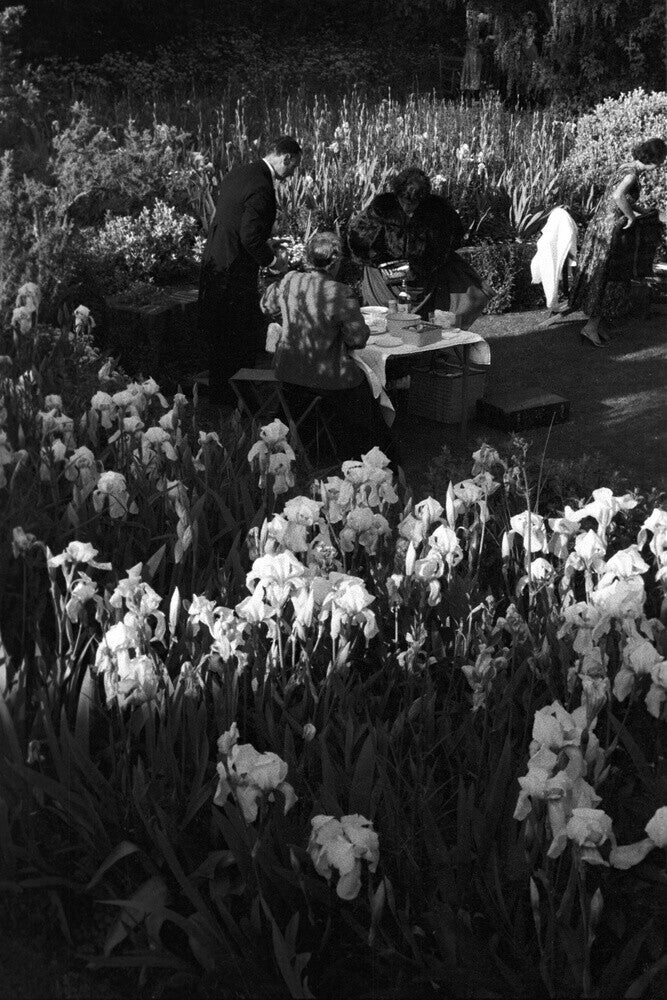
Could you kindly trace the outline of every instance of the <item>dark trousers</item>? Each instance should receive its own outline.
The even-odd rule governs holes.
[[[351,459],[360,459],[361,455],[378,446],[390,460],[393,471],[397,471],[400,460],[397,444],[391,431],[385,422],[379,405],[373,396],[366,379],[362,383],[352,388],[337,390],[322,390],[286,382],[282,384],[283,392],[295,421],[315,397],[321,396],[320,407],[336,442],[338,457],[341,462]],[[308,427],[308,417],[300,429],[301,440],[307,440],[314,435],[314,426]]]
[[[209,362],[209,396],[214,403],[235,405],[237,399],[227,381],[240,369],[255,366],[256,360],[264,350],[267,322],[259,307],[259,297],[256,280],[251,283],[230,281],[227,275],[208,275],[200,290],[199,307],[199,326],[208,346]]]

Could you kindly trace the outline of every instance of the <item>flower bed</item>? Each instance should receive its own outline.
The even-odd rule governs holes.
[[[665,932],[654,892],[667,842],[665,811],[656,781],[667,692],[660,610],[667,570],[667,514],[635,495],[603,489],[551,512],[540,507],[541,482],[530,482],[522,441],[505,458],[486,445],[476,451],[468,478],[449,484],[441,501],[406,496],[377,448],[312,484],[300,480],[286,428],[276,420],[254,438],[236,422],[221,436],[198,426],[197,412],[182,395],[168,402],[153,379],[130,382],[91,349],[89,313],[79,311],[73,332],[39,328],[35,286],[23,290],[0,370],[1,622],[5,656],[0,692],[3,881],[13,888],[41,883],[63,898],[62,916],[91,894],[109,915],[93,966],[142,966],[156,990],[175,976],[211,996],[223,975],[230,991],[321,997],[373,990],[405,996],[438,994],[502,996],[636,994],[660,972]],[[80,375],[59,395],[49,378],[66,382],[72,366]]]

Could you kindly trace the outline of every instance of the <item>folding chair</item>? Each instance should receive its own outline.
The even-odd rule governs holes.
[[[277,416],[283,416],[289,428],[295,450],[300,452],[304,459],[309,473],[313,473],[320,463],[320,438],[326,438],[332,450],[332,454],[337,457],[336,444],[325,416],[320,405],[322,400],[321,396],[316,396],[295,419],[283,392],[282,384],[272,369],[253,369],[243,368],[228,380],[238,400],[239,410],[255,422],[268,421]],[[311,413],[315,420],[314,435],[306,440],[302,438],[300,430]],[[312,463],[310,455],[314,445],[316,465]]]

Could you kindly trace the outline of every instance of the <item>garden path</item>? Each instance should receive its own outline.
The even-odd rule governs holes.
[[[473,328],[491,344],[492,364],[486,383],[499,391],[538,386],[544,391],[561,395],[571,400],[570,421],[552,427],[546,459],[580,459],[582,455],[599,453],[603,463],[642,489],[665,486],[665,459],[667,455],[667,315],[656,313],[618,329],[606,349],[596,349],[579,338],[584,314],[575,313],[546,327],[540,327],[550,316],[545,310],[481,317]],[[458,437],[458,428],[412,417],[404,411],[397,414],[395,429],[403,451],[406,475],[419,495],[424,495],[428,465],[446,444],[455,458],[466,459],[481,439],[498,446],[507,443],[509,435],[474,418],[469,425],[468,447],[462,450]],[[534,444],[533,455],[541,453],[550,430],[540,426],[522,434]]]

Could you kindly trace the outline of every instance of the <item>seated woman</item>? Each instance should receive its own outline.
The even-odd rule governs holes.
[[[269,286],[261,300],[263,312],[282,315],[282,328],[274,354],[274,366],[292,413],[299,414],[317,396],[321,397],[321,408],[339,445],[339,457],[343,460],[358,457],[376,445],[380,447],[395,466],[397,462],[396,446],[364,375],[353,359],[351,350],[365,346],[370,333],[351,288],[337,280],[343,251],[339,237],[332,232],[320,232],[311,237],[306,249],[306,259],[309,269],[305,272],[290,271],[279,281]]]
[[[365,266],[362,288],[365,303],[369,305],[386,305],[399,294],[401,281],[393,282],[379,266],[394,261],[406,261],[410,265],[405,283],[412,302],[411,309],[425,318],[436,309],[454,313],[454,325],[467,330],[484,309],[494,290],[455,252],[462,243],[464,227],[456,211],[446,198],[431,193],[430,180],[422,170],[412,167],[404,170],[394,179],[391,192],[378,194],[364,210],[351,221],[348,236],[349,245],[354,258]]]

